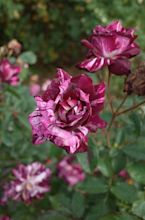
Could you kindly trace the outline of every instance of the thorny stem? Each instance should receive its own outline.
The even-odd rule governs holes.
[[[120,112],[118,112],[116,116],[118,116],[125,113],[133,110],[144,104],[145,104],[145,100],[141,102],[137,104],[136,104],[131,107]]]
[[[110,129],[111,128],[114,121],[116,117],[116,115],[117,117],[119,113],[118,112],[125,102],[128,96],[129,95],[125,95],[122,101],[114,113],[113,112],[112,118],[109,124],[108,129],[109,131]]]
[[[109,147],[110,148],[111,147],[110,138],[110,133],[106,130],[108,129],[104,129],[103,132],[106,138],[108,148]]]
[[[108,76],[108,84],[107,82],[108,90],[108,99],[111,110],[112,114],[114,113],[113,105],[112,102],[112,98],[110,92],[110,82],[111,78],[111,74],[109,71]]]

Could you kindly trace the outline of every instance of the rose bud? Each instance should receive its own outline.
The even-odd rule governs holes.
[[[130,178],[128,172],[126,170],[122,170],[118,173],[118,177],[119,176],[126,180]]]

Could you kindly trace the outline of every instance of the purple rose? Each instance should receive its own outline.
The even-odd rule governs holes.
[[[89,131],[95,132],[99,128],[104,128],[107,124],[99,117],[99,113],[102,109],[104,104],[105,97],[104,96],[105,90],[105,86],[103,82],[97,85],[93,85],[92,80],[88,76],[83,74],[75,77],[72,77],[67,73],[61,69],[58,69],[56,79],[52,80],[50,84],[42,97],[35,97],[37,107],[35,111],[29,115],[29,121],[32,127],[33,139],[33,144],[40,144],[48,140],[52,141],[54,143],[59,147],[64,148],[67,152],[72,153],[79,152],[83,152],[87,150],[87,135]]]
[[[0,216],[0,220],[9,220],[11,219],[7,216]]]
[[[67,156],[65,157],[59,162],[57,167],[58,171],[58,176],[63,179],[71,186],[73,186],[78,183],[84,180],[85,178],[85,174],[82,169],[80,165],[81,164],[75,163],[74,162],[74,157],[71,157]]]
[[[18,74],[20,73],[21,69],[20,67],[13,64],[11,64],[9,60],[5,58],[6,59],[1,60],[0,63],[0,82],[4,82],[9,84],[15,86],[19,83],[19,79]]]
[[[88,71],[93,72],[97,71],[103,67],[108,66],[110,72],[115,73],[113,74],[121,75],[125,74],[126,75],[130,73],[130,64],[129,59],[137,55],[140,51],[138,46],[134,41],[137,37],[138,36],[134,35],[134,29],[129,29],[123,28],[120,22],[118,21],[114,21],[109,25],[105,27],[99,25],[94,28],[92,34],[88,40],[82,40],[82,42],[88,49],[87,59],[80,63],[79,67],[87,70]]]
[[[50,187],[49,182],[51,174],[51,172],[49,168],[45,168],[45,166],[38,162],[34,162],[34,163],[27,165],[22,165],[24,164],[19,165],[16,169],[13,169],[14,180],[13,180],[9,183],[7,183],[4,187],[4,195],[2,199],[3,203],[5,202],[6,203],[9,198],[13,200],[17,200],[18,201],[22,200],[27,203],[31,202],[32,199],[38,199],[42,197],[45,193],[50,191]]]

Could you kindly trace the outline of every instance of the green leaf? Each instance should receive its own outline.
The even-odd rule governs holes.
[[[24,52],[19,56],[19,60],[20,59],[24,62],[30,64],[35,64],[37,62],[37,58],[35,54],[31,51],[26,51],[28,52]]]
[[[17,117],[22,126],[24,126],[26,129],[31,130],[30,126],[26,117],[27,116],[23,116],[22,114],[19,114]]]
[[[132,158],[136,159],[137,160],[144,160],[145,158],[145,143],[137,142],[132,144],[127,145],[123,148],[122,149],[124,153]]]
[[[124,154],[121,150],[113,148],[112,150],[111,148],[110,155],[112,158],[111,163],[112,161],[112,167],[114,172],[117,173],[121,170],[124,169],[124,168],[126,164],[126,155],[124,155]]]
[[[58,212],[54,211],[49,211],[51,212],[48,212],[44,214],[42,214],[39,218],[38,216],[38,220],[69,220],[69,218],[65,216]]]
[[[136,217],[131,215],[125,214],[120,214],[118,215],[108,215],[104,217],[99,219],[100,220],[140,220]]]
[[[82,183],[78,184],[78,187],[82,190],[90,194],[95,194],[104,193],[108,191],[108,187],[104,180],[99,178],[91,177],[89,177],[85,179]]]
[[[136,135],[139,136],[141,132],[141,121],[139,115],[136,113],[134,112],[130,114],[129,117],[131,121],[133,124]]]
[[[143,163],[139,163],[140,162],[136,163],[133,163],[128,166],[128,171],[132,179],[133,179],[137,182],[140,183],[145,184],[145,164]]]
[[[130,203],[134,202],[137,198],[137,191],[135,187],[131,185],[129,185],[126,183],[119,182],[121,183],[116,183],[116,185],[115,185],[111,188],[111,192],[119,199],[125,202]]]
[[[73,195],[71,206],[71,208],[73,216],[77,218],[81,218],[83,215],[85,208],[84,199],[83,195],[77,192]]]
[[[69,205],[71,201],[65,194],[58,193],[57,195],[53,196],[49,196],[49,199],[53,208],[55,211],[59,211],[66,214],[71,214],[70,205]]]
[[[18,87],[16,88],[5,84],[5,90],[15,96],[16,98],[21,99],[21,97],[18,92]]]
[[[84,154],[81,153],[79,154],[77,154],[77,158],[79,162],[84,170],[85,171],[89,173],[91,173],[90,167],[88,159],[88,157],[87,153],[82,153]]]
[[[144,219],[145,219],[145,201],[138,201],[133,204],[132,212],[136,215]]]
[[[90,207],[89,212],[88,214],[87,212],[87,216],[85,220],[94,220],[98,219],[98,218],[103,216],[113,211],[114,211],[115,207],[115,205],[113,205],[114,201],[115,200],[113,200],[105,195],[105,194],[101,195],[98,195],[96,199],[95,200],[95,205],[92,207]],[[111,206],[112,204],[113,208]]]
[[[98,161],[98,165],[97,165],[99,170],[101,171],[104,176],[109,177],[113,175],[113,171],[111,162],[110,158],[106,157],[104,158],[99,158]]]

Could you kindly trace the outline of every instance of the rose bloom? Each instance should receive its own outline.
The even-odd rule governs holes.
[[[72,162],[74,161],[74,158],[73,157],[69,157],[67,156],[65,157],[59,162],[57,167],[58,171],[58,176],[63,179],[71,186],[73,186],[78,183],[84,180],[85,178],[85,174],[82,169],[80,165],[80,164]]]
[[[49,168],[45,168],[45,166],[40,163],[36,162],[33,163],[28,165],[22,165],[24,164],[19,165],[16,169],[13,169],[14,180],[13,180],[9,183],[7,183],[4,187],[4,195],[2,199],[3,203],[5,202],[6,203],[9,198],[13,200],[17,200],[18,201],[22,200],[27,203],[31,202],[32,198],[37,199],[42,198],[42,197],[45,193],[50,191],[50,186],[49,182],[51,174],[51,172]]]
[[[4,82],[14,86],[18,84],[19,83],[19,79],[18,74],[20,73],[21,69],[20,67],[10,63],[10,61],[8,59],[4,58],[4,59],[0,61],[0,82]]]
[[[82,44],[86,47],[88,48],[88,52],[87,56],[85,60],[79,64],[79,67],[82,68],[86,69],[88,71],[93,72],[97,71],[103,67],[108,66],[110,72],[119,75],[125,74],[126,75],[130,73],[130,63],[129,59],[137,55],[140,51],[138,46],[134,41],[137,37],[138,36],[134,35],[134,29],[127,29],[123,27],[119,21],[115,21],[105,27],[98,25],[93,29],[93,33],[92,34],[88,40],[82,40]]]
[[[37,96],[35,98],[37,105],[37,107],[34,112],[29,115],[29,121],[32,127],[33,139],[33,144],[40,144],[48,140],[52,141],[54,143],[59,147],[64,148],[67,152],[72,153],[79,152],[83,152],[87,150],[87,136],[89,131],[95,132],[99,128],[104,128],[106,124],[99,116],[99,112],[102,110],[104,102],[105,84],[101,83],[97,85],[93,85],[92,80],[86,75],[82,74],[78,76],[74,77],[71,76],[62,69],[58,69],[56,79],[52,80],[50,84],[47,88],[42,97]]]
[[[0,220],[9,220],[11,219],[7,216],[0,216]]]

